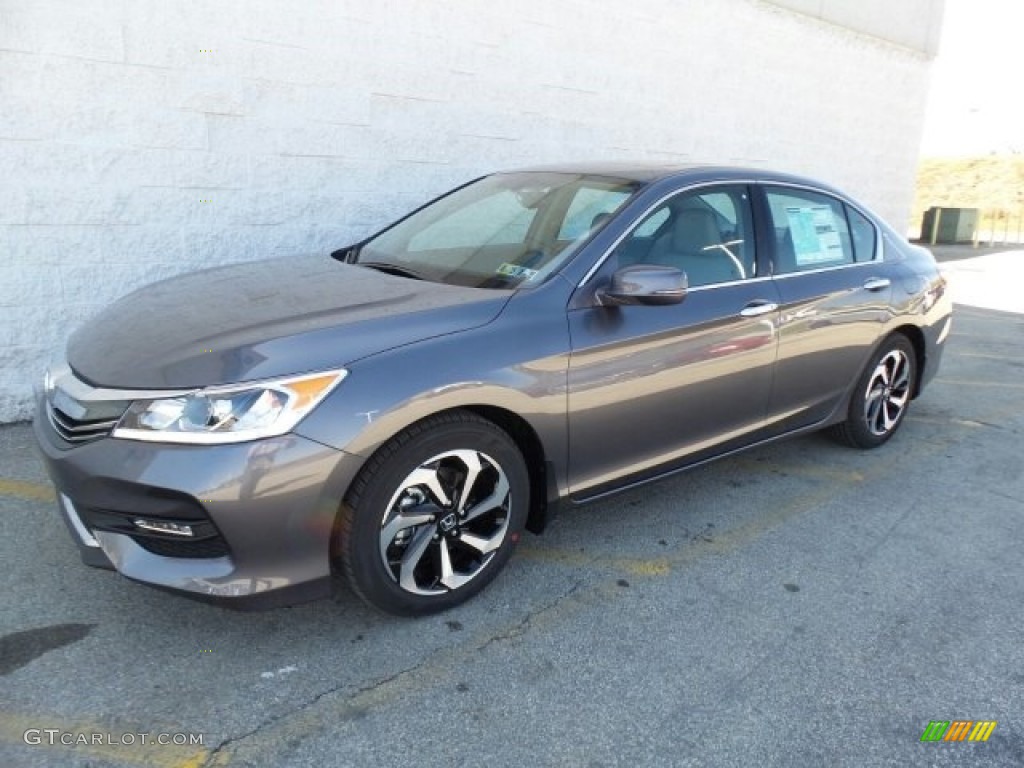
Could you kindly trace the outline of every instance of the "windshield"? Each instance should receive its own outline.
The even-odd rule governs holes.
[[[481,179],[429,205],[364,244],[359,250],[357,263],[388,268],[397,273],[439,282],[482,288],[512,288],[527,282],[537,282],[561,266],[584,240],[615,212],[640,185],[623,179],[567,173],[529,172],[494,175]]]

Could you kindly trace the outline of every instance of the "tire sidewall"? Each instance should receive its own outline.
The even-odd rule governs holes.
[[[508,561],[525,525],[529,504],[529,480],[526,465],[514,442],[499,428],[481,419],[463,422],[438,424],[421,432],[405,443],[368,477],[367,492],[347,511],[353,515],[350,537],[341,537],[340,552],[347,562],[349,577],[357,591],[367,600],[382,610],[403,615],[422,615],[445,610],[468,600],[488,585]],[[380,557],[379,548],[380,529],[387,506],[399,485],[411,472],[433,456],[460,449],[476,450],[494,459],[505,473],[510,486],[509,524],[503,542],[480,572],[465,586],[438,596],[415,595],[405,590],[393,579]]]

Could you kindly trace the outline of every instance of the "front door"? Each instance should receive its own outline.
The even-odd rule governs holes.
[[[748,190],[744,185],[719,185],[678,193],[647,215],[617,247],[594,279],[582,288],[567,316],[572,347],[568,385],[570,490],[576,499],[591,496],[626,479],[642,479],[748,440],[763,427],[776,353],[777,296],[771,278],[759,274]],[[599,306],[595,292],[614,270],[637,262],[675,266],[687,273],[690,289],[681,304],[664,306]]]

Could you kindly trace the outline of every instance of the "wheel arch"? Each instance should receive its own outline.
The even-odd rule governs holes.
[[[558,494],[552,465],[548,459],[541,439],[530,423],[520,415],[507,409],[491,405],[470,405],[461,406],[461,410],[469,411],[493,423],[507,433],[516,444],[524,458],[530,478],[530,505],[526,528],[537,535],[542,532],[549,521],[549,511],[553,509]]]
[[[527,530],[537,534],[541,533],[555,513],[560,495],[557,480],[557,470],[536,428],[523,416],[508,408],[491,404],[470,402],[450,404],[446,407],[430,411],[411,420],[403,420],[389,424],[387,430],[374,432],[371,451],[358,453],[366,457],[363,466],[396,435],[436,417],[456,412],[467,412],[492,423],[504,431],[512,440],[523,456],[528,471],[530,486],[530,502],[526,526]]]
[[[926,341],[922,330],[917,326],[910,324],[905,324],[894,329],[886,338],[887,339],[894,335],[899,334],[907,338],[914,350],[917,374],[911,398],[916,398],[921,392],[922,373],[925,369],[926,355]]]

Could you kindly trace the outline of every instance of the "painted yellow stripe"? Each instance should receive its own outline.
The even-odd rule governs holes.
[[[957,380],[941,378],[937,378],[934,382],[945,385],[969,387],[990,387],[1016,389],[1024,389],[1024,383],[1014,382],[989,381],[969,380]]]
[[[338,691],[325,695],[315,703],[283,717],[249,735],[238,738],[232,744],[232,755],[239,763],[267,764],[267,756],[277,754],[283,744],[302,739],[387,706],[393,701],[439,686],[444,681],[450,681],[464,662],[467,652],[479,651],[495,642],[510,640],[531,632],[542,632],[554,625],[563,626],[571,616],[613,609],[616,600],[630,593],[618,587],[613,577],[570,592],[539,611],[528,615],[528,622],[518,618],[499,628],[487,628],[456,645],[442,647],[421,664],[354,694]],[[689,540],[656,559],[633,559],[587,554],[572,550],[534,546],[522,546],[515,555],[572,566],[629,567],[633,573],[650,569],[665,574],[710,555],[723,555],[748,544],[768,532],[834,498],[839,486],[856,487],[862,476],[851,472],[813,492],[793,498],[789,503],[762,512],[751,522],[729,531],[716,533],[713,541],[694,547]],[[938,441],[928,444],[914,456],[888,463],[869,479],[875,482],[898,473],[912,460],[917,463],[923,455],[937,454],[947,448],[948,442]]]
[[[620,571],[638,576],[663,576],[670,573],[671,567],[668,558],[633,558],[615,557],[598,554],[589,554],[563,549],[530,545],[522,547],[517,551],[516,556],[550,564],[570,567],[605,568],[615,571]]]
[[[976,333],[960,331],[955,331],[951,333],[951,337],[959,339],[959,338],[980,339],[984,341],[1001,342],[1019,342],[1019,337],[984,333]]]
[[[731,464],[740,468],[746,467],[760,472],[783,471],[793,475],[830,480],[830,486],[826,489],[799,496],[773,513],[766,514],[733,530],[716,532],[712,540],[695,550],[685,545],[660,557],[650,558],[628,558],[599,553],[586,553],[546,546],[528,545],[517,550],[516,556],[544,563],[575,568],[607,569],[644,577],[657,577],[669,575],[675,567],[680,566],[703,553],[724,554],[752,541],[768,530],[793,516],[798,515],[832,496],[839,487],[851,487],[865,481],[865,476],[858,472],[787,463],[757,462],[741,458],[731,460]]]
[[[226,752],[218,752],[215,757],[211,750],[193,745],[156,744],[156,734],[181,732],[178,728],[166,725],[152,726],[141,725],[125,728],[123,724],[116,728],[93,721],[71,721],[52,715],[27,715],[10,712],[0,712],[0,743],[22,745],[27,751],[42,750],[49,754],[68,754],[105,760],[142,768],[212,768],[227,765],[230,755]],[[60,734],[72,734],[64,739],[73,739],[80,734],[85,735],[87,742],[92,740],[92,734],[101,734],[103,742],[110,740],[116,743],[59,744]],[[40,744],[26,744],[25,733],[39,730]],[[54,745],[49,745],[49,737],[43,729],[54,729],[60,732],[54,736]],[[118,743],[125,734],[134,734],[134,743],[127,744]],[[146,744],[141,744],[139,734],[150,733]]]
[[[759,473],[780,472],[795,476],[809,477],[815,479],[826,479],[845,484],[862,482],[865,478],[860,472],[807,463],[764,461],[759,461],[746,457],[728,458],[728,466],[737,469]]]
[[[987,359],[1002,362],[1013,362],[1013,358],[1008,355],[1000,355],[977,353],[958,351],[956,356],[977,359]]]
[[[51,486],[15,480],[4,479],[0,478],[0,496],[5,496],[38,501],[52,501],[56,497]]]

